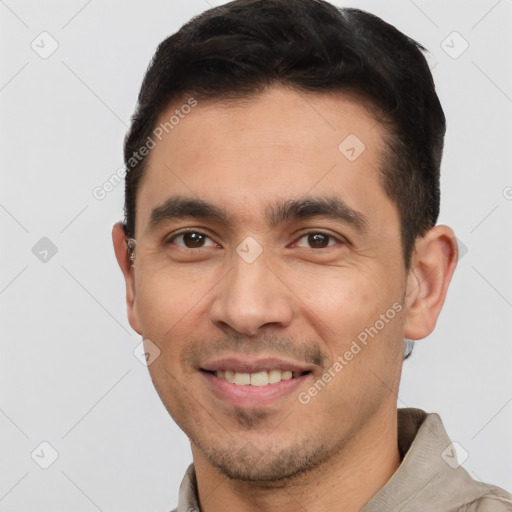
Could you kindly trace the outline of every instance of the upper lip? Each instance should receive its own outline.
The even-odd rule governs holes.
[[[302,372],[308,371],[312,371],[313,367],[310,365],[274,358],[257,358],[245,359],[238,357],[227,357],[219,359],[213,360],[203,364],[201,367],[202,370],[211,371],[229,371],[241,373],[257,373],[257,372],[274,370]]]

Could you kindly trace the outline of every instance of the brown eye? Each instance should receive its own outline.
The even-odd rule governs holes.
[[[190,232],[192,233],[187,233],[183,234],[183,239],[184,245],[185,245],[190,248],[194,248],[201,247],[204,245],[206,237],[203,235],[198,233],[194,233]]]
[[[330,239],[329,235],[328,235],[321,233],[315,233],[307,235],[307,241],[310,247],[315,249],[320,248],[324,248],[328,246],[329,244]]]
[[[195,249],[210,246],[215,246],[216,244],[207,236],[199,232],[189,231],[191,232],[186,232],[175,235],[170,241],[172,243],[179,246],[191,249]]]
[[[320,231],[314,231],[304,234],[294,242],[294,246],[309,249],[313,249],[317,250],[324,249],[334,246],[339,246],[340,248],[348,244],[347,240],[341,235],[336,236],[332,234]]]

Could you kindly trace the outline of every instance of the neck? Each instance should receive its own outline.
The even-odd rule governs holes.
[[[201,510],[205,512],[225,512],[227,503],[230,510],[241,512],[295,512],[298,508],[314,512],[328,512],[342,509],[346,512],[359,512],[370,499],[383,487],[400,465],[400,459],[397,442],[397,415],[396,408],[377,415],[333,457],[320,466],[304,474],[284,482],[268,483],[263,484],[230,480],[211,466],[196,447],[192,446]]]

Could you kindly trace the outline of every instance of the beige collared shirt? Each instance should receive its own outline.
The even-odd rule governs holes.
[[[439,416],[434,413],[428,414],[420,409],[398,409],[398,441],[402,462],[398,469],[390,479],[366,505],[360,512],[512,512],[512,496],[503,489],[474,480],[457,462],[456,455]],[[178,507],[172,512],[201,512],[198,503],[196,478],[193,463],[188,469],[180,487]],[[228,503],[225,511],[229,511]]]

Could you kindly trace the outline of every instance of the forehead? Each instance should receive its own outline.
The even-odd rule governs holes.
[[[146,170],[137,198],[137,227],[148,222],[151,207],[162,203],[171,195],[183,195],[216,202],[233,214],[244,216],[263,212],[276,199],[295,200],[308,195],[336,195],[361,210],[394,210],[382,187],[380,178],[381,156],[384,149],[381,125],[374,119],[361,99],[351,94],[312,94],[275,86],[264,93],[242,100],[198,102],[194,108],[181,108],[191,100],[186,97],[163,112],[158,122],[159,138],[152,136],[155,144],[147,159]]]

